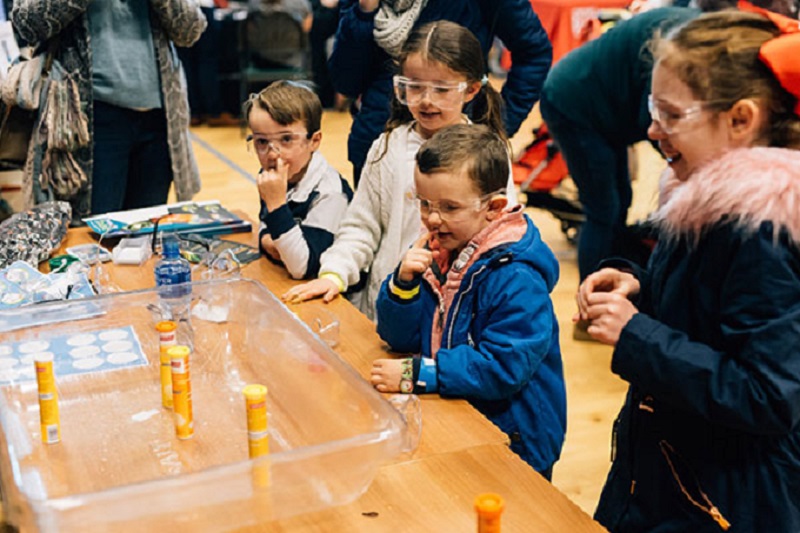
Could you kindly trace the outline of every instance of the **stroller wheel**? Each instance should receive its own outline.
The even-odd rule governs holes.
[[[580,231],[580,223],[574,221],[561,219],[561,229],[565,236],[568,242],[572,245],[577,245],[578,238]]]

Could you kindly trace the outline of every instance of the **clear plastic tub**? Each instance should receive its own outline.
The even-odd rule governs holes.
[[[177,439],[171,412],[161,406],[159,340],[155,325],[161,317],[156,289],[107,295],[93,299],[37,305],[0,313],[0,455],[0,480],[6,521],[25,531],[145,531],[165,528],[198,531],[226,530],[347,503],[365,492],[380,465],[404,451],[409,432],[403,417],[263,286],[249,279],[192,283],[193,308],[216,309],[209,321],[192,314],[191,331],[195,350],[191,360],[194,437],[188,440]],[[33,356],[46,350],[55,354],[62,442],[42,444]],[[243,386],[255,382],[268,386],[270,456],[249,460]]]

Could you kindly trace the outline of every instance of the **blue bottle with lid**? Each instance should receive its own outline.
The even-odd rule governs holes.
[[[184,285],[191,281],[191,267],[188,261],[180,256],[179,239],[173,234],[167,234],[162,237],[162,257],[156,264],[154,269],[156,286],[159,287],[159,296],[166,300],[174,300],[177,304],[181,299],[187,303],[191,300],[191,285]]]
[[[156,264],[154,270],[162,314],[161,319],[174,321],[177,325],[176,338],[178,344],[185,345],[193,349],[194,336],[191,320],[191,312],[192,288],[190,284],[191,278],[191,267],[188,261],[180,256],[179,240],[173,233],[162,236],[162,257]]]

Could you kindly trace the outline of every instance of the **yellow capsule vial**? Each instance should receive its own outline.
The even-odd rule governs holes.
[[[185,440],[193,437],[193,420],[190,371],[190,350],[187,346],[177,345],[169,348],[168,353],[171,360],[171,372],[173,403],[173,410],[176,434],[179,439]]]
[[[247,420],[248,436],[248,448],[250,458],[258,457],[269,453],[269,444],[267,416],[266,402],[267,390],[267,386],[256,384],[251,384],[243,387],[243,392],[245,399]]]
[[[474,504],[478,519],[477,528],[478,533],[501,533],[501,516],[505,507],[504,499],[500,495],[492,493],[484,493],[477,497]]]
[[[161,387],[162,405],[168,409],[173,409],[172,373],[171,370],[171,360],[168,351],[170,347],[176,345],[176,334],[177,326],[175,322],[171,321],[161,321],[156,324],[156,329],[159,333],[160,359],[160,369]]]
[[[38,390],[38,396],[40,412],[40,418],[41,438],[43,443],[48,444],[58,443],[61,439],[60,428],[60,421],[57,392],[53,367],[53,353],[43,353],[35,356],[34,361]]]

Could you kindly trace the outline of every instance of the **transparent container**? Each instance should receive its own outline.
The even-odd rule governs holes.
[[[195,435],[187,441],[176,438],[172,415],[161,403],[159,337],[154,325],[161,319],[157,289],[105,295],[93,299],[43,304],[0,313],[0,480],[6,521],[24,531],[143,531],[158,530],[223,531],[352,502],[367,489],[380,465],[403,452],[410,435],[404,417],[265,288],[255,281],[234,279],[192,283],[193,307],[206,300],[232,302],[225,322],[193,318],[195,352],[190,356]],[[40,352],[54,353],[60,412],[61,443],[42,444],[33,357]],[[248,459],[247,419],[242,388],[250,383],[266,384],[270,454],[253,460]]]

